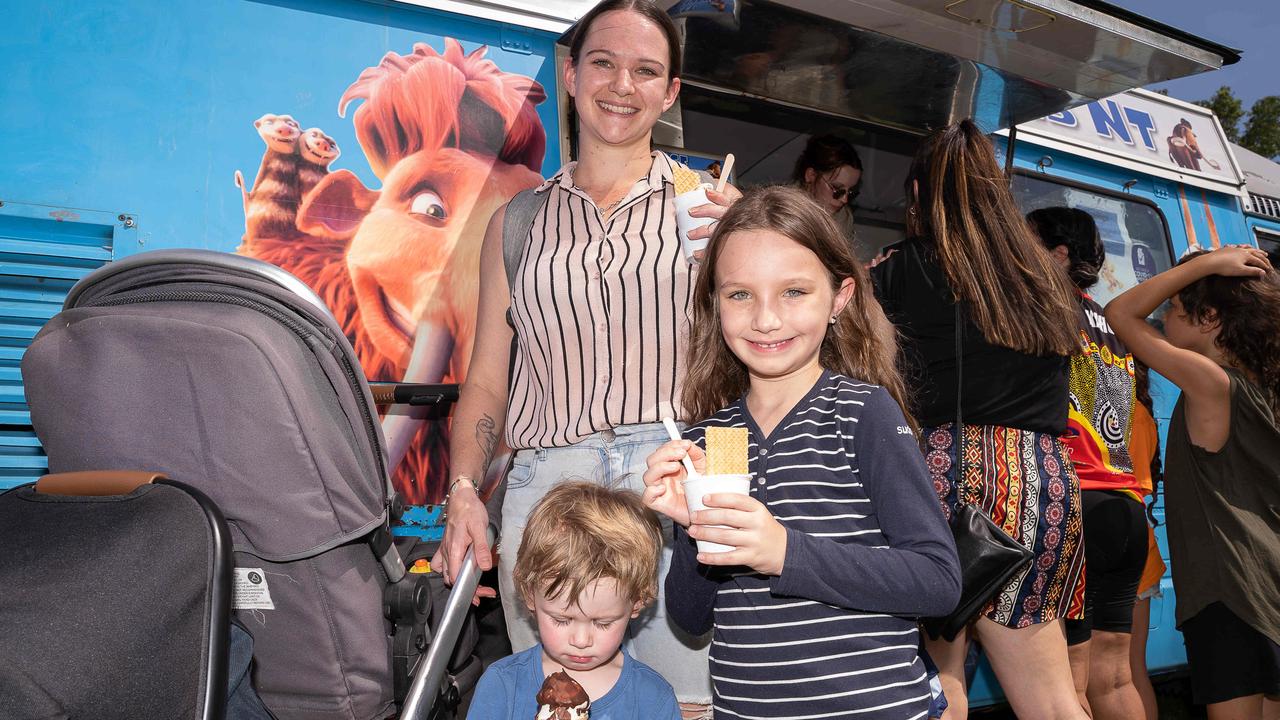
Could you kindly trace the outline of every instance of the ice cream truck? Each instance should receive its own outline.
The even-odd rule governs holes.
[[[593,0],[277,0],[52,2],[6,4],[7,39],[0,47],[0,235],[4,256],[0,376],[0,489],[38,478],[46,464],[26,410],[18,363],[29,338],[57,311],[70,285],[96,267],[149,249],[194,247],[238,253],[272,261],[309,283],[333,309],[371,379],[461,383],[470,353],[478,275],[475,249],[494,208],[573,157],[574,108],[561,83],[565,32]],[[1167,266],[1189,247],[1241,242],[1274,243],[1280,232],[1279,193],[1253,195],[1213,115],[1203,109],[1135,88],[1236,63],[1238,51],[1097,0],[667,0],[684,36],[683,91],[654,134],[657,145],[700,169],[733,152],[738,185],[784,182],[808,136],[833,132],[855,145],[864,165],[862,191],[852,209],[859,243],[878,249],[905,236],[904,178],[916,141],[929,130],[968,116],[995,136],[1024,209],[1063,203],[1088,209],[1102,228],[1109,257],[1100,301]],[[398,466],[394,484],[411,506],[402,532],[439,534],[439,503],[447,484],[448,417],[396,406],[383,420]],[[1151,668],[1166,672],[1184,663],[1168,586],[1161,609],[1152,613]],[[424,147],[450,137],[462,157],[445,173]],[[985,671],[979,671],[971,703],[982,706],[1000,697]],[[508,134],[496,144],[482,130],[496,112]],[[1156,413],[1166,420],[1174,398],[1166,386]],[[442,228],[411,220],[422,213],[449,218]],[[439,187],[409,182],[438,172]],[[266,182],[284,194],[255,193]]]

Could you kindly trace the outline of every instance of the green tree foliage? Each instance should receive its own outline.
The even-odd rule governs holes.
[[[1280,156],[1280,96],[1267,96],[1256,101],[1249,110],[1242,133],[1240,129],[1240,121],[1245,118],[1242,102],[1234,94],[1229,86],[1221,86],[1210,99],[1198,101],[1198,105],[1211,109],[1217,116],[1229,140],[1265,157],[1274,159]]]
[[[1280,155],[1280,96],[1272,96],[1262,97],[1254,103],[1251,109],[1240,144],[1264,157],[1275,158]]]
[[[1239,123],[1244,115],[1243,103],[1234,94],[1229,86],[1221,86],[1209,100],[1198,100],[1195,104],[1211,109],[1218,118],[1226,135],[1231,142],[1240,143]]]

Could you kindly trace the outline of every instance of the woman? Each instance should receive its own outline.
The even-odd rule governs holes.
[[[908,236],[872,273],[885,311],[903,335],[908,378],[917,388],[917,409],[927,461],[945,515],[951,516],[960,502],[955,467],[963,464],[963,500],[989,512],[995,523],[1036,554],[1033,563],[1009,582],[970,628],[951,641],[926,639],[926,648],[939,667],[949,708],[944,718],[959,720],[968,716],[964,668],[967,635],[972,631],[981,643],[1018,717],[1081,720],[1086,717],[1074,691],[1061,618],[1081,616],[1083,565],[1078,480],[1058,438],[1068,426],[1067,356],[1077,351],[1076,312],[1068,280],[1033,235],[1014,202],[989,140],[967,119],[936,132],[921,143],[907,176]],[[955,427],[958,404],[962,411],[963,433]]]
[[[853,202],[859,194],[862,175],[862,163],[854,147],[846,141],[834,135],[812,135],[797,160],[792,175],[792,182],[800,187],[822,207],[832,214],[848,239],[854,240]],[[866,263],[874,253],[869,249],[865,250],[855,243],[855,249],[861,262]]]
[[[819,205],[835,215],[848,208],[859,194],[859,186],[862,174],[862,163],[854,147],[846,141],[833,134],[811,136],[797,160],[792,175],[793,182],[804,189]]]
[[[660,114],[674,103],[680,87],[680,51],[676,26],[649,0],[605,0],[578,21],[562,76],[577,111],[579,160],[565,166],[537,190],[544,202],[535,216],[512,288],[505,281],[502,235],[506,207],[495,213],[485,237],[475,351],[453,420],[450,458],[454,478],[446,501],[446,538],[433,563],[454,580],[466,549],[474,544],[478,565],[486,570],[494,564],[484,536],[487,516],[473,479],[483,477],[501,430],[516,453],[504,498],[499,579],[508,629],[515,652],[535,643],[534,627],[511,582],[517,547],[530,507],[557,482],[570,478],[641,489],[646,456],[668,438],[659,421],[665,416],[678,417],[693,276],[675,233],[671,160],[651,149],[651,131]],[[670,681],[682,703],[706,706],[711,695],[704,641],[679,636],[664,616],[662,597],[631,623],[631,652]],[[725,196],[708,191],[713,203],[690,213],[717,218],[738,192],[730,188]],[[669,569],[671,529],[668,522],[660,575]],[[710,236],[710,226],[690,234],[692,238]]]

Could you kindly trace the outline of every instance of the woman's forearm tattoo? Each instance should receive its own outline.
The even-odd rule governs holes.
[[[498,442],[497,426],[495,420],[485,413],[477,422],[476,429],[476,441],[482,452],[482,462],[484,467],[488,466]]]

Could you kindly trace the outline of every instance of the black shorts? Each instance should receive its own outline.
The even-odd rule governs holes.
[[[1211,704],[1259,694],[1280,695],[1280,645],[1247,624],[1220,602],[1214,602],[1178,627],[1183,633],[1190,668],[1193,699],[1196,704]]]
[[[1068,645],[1076,645],[1089,640],[1093,629],[1109,632],[1130,633],[1138,585],[1147,561],[1148,539],[1147,522],[1143,505],[1124,493],[1100,490],[1081,491],[1082,513],[1086,560],[1084,617],[1080,620],[1066,620],[1065,626]]]

